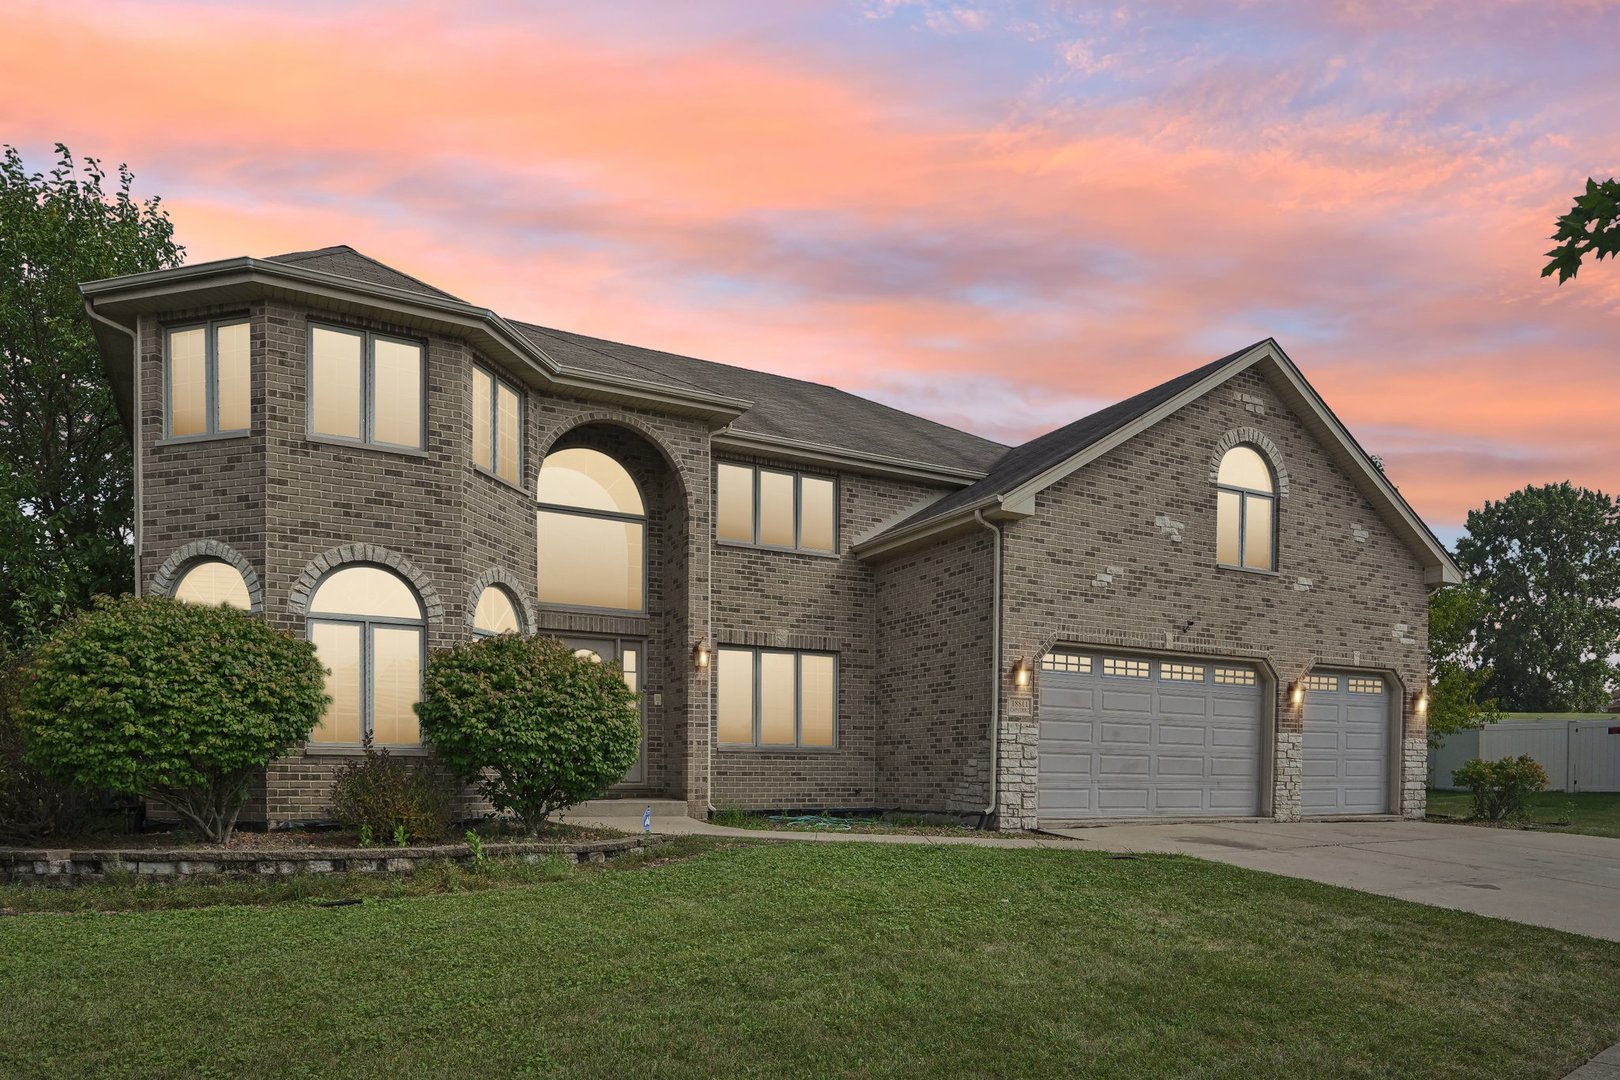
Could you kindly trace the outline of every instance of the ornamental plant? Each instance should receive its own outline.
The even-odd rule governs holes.
[[[442,763],[464,781],[475,785],[497,810],[515,815],[531,831],[539,829],[553,812],[598,796],[619,780],[635,761],[641,737],[636,695],[626,686],[619,666],[576,657],[570,649],[556,640],[503,635],[463,644],[431,656],[424,675],[423,699],[416,707],[423,733]]]
[[[392,836],[402,828],[409,840],[439,840],[445,836],[453,819],[455,791],[431,766],[392,757],[388,748],[377,748],[367,739],[361,756],[340,767],[334,784],[331,803],[333,817],[341,823],[367,832],[372,836]]]
[[[1491,821],[1522,821],[1528,816],[1530,795],[1545,788],[1550,780],[1543,768],[1531,755],[1488,761],[1477,758],[1471,759],[1453,772],[1453,782],[1472,792],[1471,817]]]
[[[31,843],[45,837],[69,835],[86,831],[96,817],[97,801],[94,795],[46,776],[27,758],[19,724],[18,707],[26,657],[12,652],[0,641],[0,843]]]
[[[311,644],[238,609],[185,604],[167,598],[99,597],[91,609],[61,626],[37,651],[26,675],[20,721],[29,759],[49,776],[85,787],[147,798],[170,808],[206,840],[224,844],[230,837],[253,775],[305,739],[325,708],[324,673]]]

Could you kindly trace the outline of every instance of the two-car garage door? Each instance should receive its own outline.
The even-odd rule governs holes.
[[[1264,710],[1259,675],[1252,666],[1057,651],[1043,658],[1040,695],[1038,817],[1044,822],[1089,818],[1251,816],[1260,813],[1260,769]]]
[[[1261,812],[1262,758],[1266,749],[1263,691],[1257,668],[1240,663],[1165,659],[1058,650],[1043,657],[1040,681],[1038,816],[1043,823],[1096,818],[1253,817]],[[1305,815],[1380,814],[1391,810],[1391,704],[1383,677],[1351,672],[1310,674],[1304,681],[1302,761],[1300,771],[1301,810]]]

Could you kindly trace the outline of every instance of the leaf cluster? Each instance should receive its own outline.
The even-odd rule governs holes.
[[[1613,178],[1600,182],[1588,177],[1583,195],[1576,196],[1571,210],[1557,219],[1555,232],[1552,237],[1557,243],[1547,254],[1551,261],[1540,271],[1543,277],[1557,273],[1559,285],[1576,276],[1584,259],[1590,254],[1596,261],[1620,255],[1620,180]]]
[[[560,642],[546,638],[503,635],[456,646],[431,656],[424,675],[423,700],[416,706],[424,735],[441,762],[460,778],[474,784],[498,811],[514,814],[528,829],[538,829],[551,813],[596,796],[621,779],[636,758],[641,740],[637,696],[626,686],[620,667],[580,658]]]

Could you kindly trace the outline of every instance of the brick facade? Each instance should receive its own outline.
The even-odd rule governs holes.
[[[863,562],[849,546],[953,487],[939,481],[894,479],[892,470],[843,468],[713,451],[708,421],[525,388],[522,483],[510,484],[471,466],[471,369],[486,360],[461,340],[279,299],[235,307],[190,310],[141,319],[138,350],[140,471],[138,572],[144,591],[167,593],[194,557],[221,557],[243,569],[256,607],[272,624],[302,635],[309,596],[324,573],[351,561],[387,565],[413,584],[424,603],[429,650],[466,640],[479,587],[497,582],[512,591],[529,630],[558,636],[627,638],[643,643],[646,777],[619,794],[680,798],[699,816],[711,808],[897,808],[975,816],[991,809],[1002,828],[1034,825],[1039,754],[1039,672],[1028,690],[1011,686],[1010,670],[1058,644],[1249,660],[1261,665],[1270,689],[1267,811],[1282,819],[1299,815],[1300,721],[1283,688],[1315,667],[1361,668],[1396,680],[1392,703],[1406,707],[1425,670],[1423,568],[1271,385],[1250,369],[1036,496],[1034,516],[999,525],[1001,608],[995,608],[997,538],[972,523],[934,544]],[[631,471],[647,504],[647,612],[624,616],[544,607],[536,590],[535,481],[546,452],[579,445],[604,450]],[[311,320],[408,336],[425,342],[426,436],[422,453],[354,446],[310,436],[307,418],[308,327]],[[696,643],[832,651],[839,656],[838,744],[830,750],[716,748],[710,679],[691,662]],[[163,327],[201,316],[245,314],[252,323],[251,433],[216,441],[163,442]],[[784,467],[838,481],[839,553],[829,556],[715,543],[712,504],[715,459]],[[1287,485],[1279,501],[1279,574],[1246,573],[1214,567],[1214,500],[1209,463],[1236,441],[1262,446]],[[335,772],[353,753],[309,748],[269,767],[243,817],[270,823],[324,818]],[[1400,718],[1400,809],[1422,814],[1423,730],[1419,717]],[[995,785],[991,779],[992,695],[999,694]]]

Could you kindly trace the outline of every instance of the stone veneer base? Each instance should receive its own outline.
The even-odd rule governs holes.
[[[472,864],[475,860],[469,845],[457,844],[384,848],[315,848],[267,851],[191,849],[176,850],[128,849],[69,850],[65,849],[0,849],[0,882],[68,886],[101,882],[111,874],[131,874],[143,881],[171,881],[213,878],[252,879],[300,874],[363,873],[409,873],[418,866],[437,863]],[[555,855],[573,862],[603,863],[609,855],[642,853],[647,848],[641,836],[572,843],[521,842],[487,843],[483,848],[486,858],[517,858],[531,863]]]

